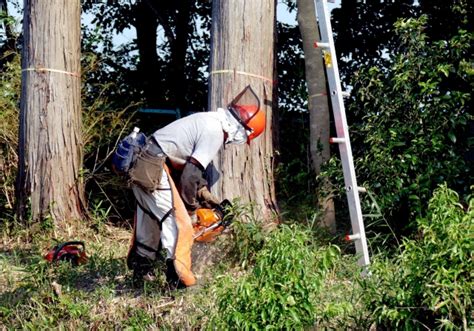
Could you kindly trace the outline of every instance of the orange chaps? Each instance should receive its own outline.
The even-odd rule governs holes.
[[[147,193],[137,187],[133,188],[138,204],[134,219],[134,226],[129,255],[131,250],[135,249],[137,237],[142,243],[147,245],[156,251],[159,245],[160,237],[163,245],[167,250],[174,262],[175,269],[182,283],[187,286],[195,285],[196,279],[191,269],[192,263],[191,258],[191,254],[194,232],[191,219],[188,214],[184,204],[169,173],[169,169],[165,166],[165,172],[162,182],[169,181],[169,187],[162,191],[158,190],[151,193]],[[160,226],[157,221],[163,220],[163,231],[160,231]],[[150,258],[155,255],[145,254]],[[169,193],[171,188],[171,196]],[[147,209],[145,213],[143,209]]]

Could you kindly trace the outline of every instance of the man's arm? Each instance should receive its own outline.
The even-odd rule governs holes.
[[[180,180],[180,195],[184,202],[188,210],[193,211],[199,207],[199,203],[197,199],[197,194],[198,190],[207,185],[207,181],[205,179],[203,175],[203,168],[196,159],[190,158],[186,164],[182,172]]]
[[[204,175],[205,170],[197,160],[191,157],[186,164],[183,170],[180,180],[180,194],[189,211],[193,211],[200,207],[209,208],[213,208],[217,205],[219,205],[219,200],[210,193],[207,187],[207,182]]]

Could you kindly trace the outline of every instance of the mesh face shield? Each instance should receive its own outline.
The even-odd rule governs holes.
[[[260,111],[260,101],[253,89],[248,85],[232,100],[228,106],[229,111],[236,119],[246,130],[248,135],[249,135],[253,132],[253,128],[247,125],[253,117]]]

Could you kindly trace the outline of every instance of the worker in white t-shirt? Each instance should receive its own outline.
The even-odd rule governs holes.
[[[173,288],[194,285],[195,279],[191,269],[192,224],[188,214],[184,215],[182,206],[186,207],[187,212],[191,213],[201,205],[212,206],[220,203],[208,191],[208,185],[203,172],[224,144],[241,144],[248,143],[264,131],[266,119],[264,111],[254,105],[234,105],[224,109],[220,108],[215,112],[196,113],[177,120],[157,131],[149,138],[146,147],[149,152],[158,155],[165,155],[169,171],[163,171],[158,189],[148,192],[136,185],[132,188],[137,201],[134,235],[127,261],[128,267],[134,270],[134,279],[154,280],[152,263],[162,247],[166,251],[167,279]]]

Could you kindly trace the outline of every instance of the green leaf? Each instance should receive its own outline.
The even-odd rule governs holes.
[[[448,136],[453,143],[456,143],[456,139],[457,140],[455,135],[451,130],[448,134]]]

